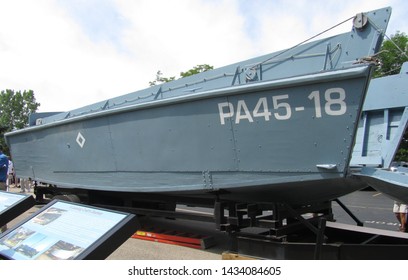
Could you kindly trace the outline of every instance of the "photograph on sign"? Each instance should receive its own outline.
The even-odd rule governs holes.
[[[75,259],[82,253],[94,246],[102,238],[110,232],[117,231],[119,227],[123,226],[123,221],[127,220],[129,214],[62,201],[54,201],[45,207],[26,221],[20,224],[3,236],[0,236],[0,255],[7,259],[24,260],[66,260]]]

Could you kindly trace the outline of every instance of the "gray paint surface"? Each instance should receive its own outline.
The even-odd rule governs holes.
[[[356,144],[353,151],[353,157],[351,163],[356,165],[360,164],[376,166],[386,168],[390,168],[394,157],[404,133],[408,123],[408,63],[404,63],[399,74],[378,78],[371,81],[363,109],[363,113],[359,123],[358,132],[356,136]]]

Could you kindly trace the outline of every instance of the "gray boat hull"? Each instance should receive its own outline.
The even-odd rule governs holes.
[[[204,193],[224,192],[233,193],[232,198],[245,200],[290,201],[300,204],[304,200],[334,198],[363,187],[353,181],[348,182],[348,162],[361,109],[370,76],[371,66],[362,66],[348,69],[247,86],[231,90],[208,92],[177,100],[158,101],[148,106],[136,105],[114,111],[96,113],[56,124],[29,129],[23,134],[18,133],[7,139],[12,148],[17,173],[30,178],[63,187],[122,192],[199,194]],[[295,193],[301,185],[310,186],[300,193]],[[303,191],[311,188],[308,196]]]

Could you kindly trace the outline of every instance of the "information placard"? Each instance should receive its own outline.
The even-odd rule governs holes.
[[[0,191],[0,227],[6,224],[28,210],[35,205],[35,201],[32,195],[26,194],[20,194],[9,192],[4,191]]]
[[[114,251],[136,231],[138,227],[137,219],[135,215],[127,213],[84,205],[76,203],[58,200],[53,200],[39,211],[4,234],[0,236],[0,254],[4,259],[27,260],[60,260],[83,259],[104,259]]]

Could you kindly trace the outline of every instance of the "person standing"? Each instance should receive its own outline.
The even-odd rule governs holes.
[[[407,221],[407,217],[408,207],[407,205],[397,201],[394,201],[394,204],[393,211],[396,217],[400,224],[400,226],[399,230],[402,232],[406,232],[407,228],[406,229]]]
[[[9,162],[8,169],[8,175],[6,183],[7,187],[7,190],[8,192],[11,187],[11,186],[14,182],[14,170],[13,163],[9,157],[9,159],[8,164]]]
[[[7,182],[8,172],[8,167],[9,161],[7,156],[3,154],[3,153],[0,149],[0,190],[2,191],[6,191],[7,189],[6,180]],[[1,232],[4,232],[6,229],[7,231],[7,225],[0,225],[1,227]]]
[[[19,192],[23,193],[27,192],[31,192],[31,180],[30,178],[26,179],[21,178],[20,181],[21,191]]]
[[[7,156],[3,154],[3,153],[0,149],[0,190],[6,191],[6,183],[8,175],[8,169],[9,161]]]

